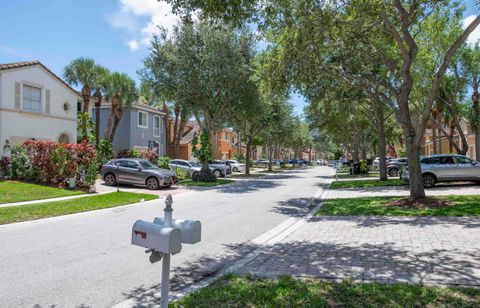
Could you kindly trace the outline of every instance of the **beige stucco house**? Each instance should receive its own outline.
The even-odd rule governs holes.
[[[77,92],[42,64],[36,61],[0,64],[0,156],[9,156],[11,146],[30,140],[45,140],[69,143],[76,143],[77,135],[77,103],[80,98]]]

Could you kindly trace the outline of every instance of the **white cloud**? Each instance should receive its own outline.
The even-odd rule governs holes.
[[[134,39],[133,39],[129,41],[128,40],[127,44],[129,47],[131,51],[136,51],[139,47],[139,46],[138,42]]]
[[[159,34],[158,25],[170,32],[172,31],[174,26],[178,21],[179,17],[173,14],[171,5],[162,1],[154,0],[119,0],[119,6],[117,11],[108,16],[108,20],[112,27],[124,30],[128,38],[126,43],[133,52],[141,47],[148,46],[153,35]]]
[[[467,40],[467,41],[469,44],[473,44],[477,42],[480,42],[480,26],[477,26],[477,27],[469,36]],[[468,27],[471,23],[477,16],[476,15],[472,15],[463,19],[463,27],[464,29]]]

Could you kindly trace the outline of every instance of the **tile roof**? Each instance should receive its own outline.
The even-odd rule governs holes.
[[[25,67],[34,66],[38,65],[48,72],[51,75],[60,82],[66,87],[78,96],[80,97],[79,92],[78,92],[69,85],[62,79],[45,66],[39,61],[35,60],[36,61],[26,61],[11,63],[1,64],[0,62],[0,71],[3,71],[17,69]]]

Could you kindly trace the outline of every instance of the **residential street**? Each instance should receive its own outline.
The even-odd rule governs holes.
[[[156,216],[163,216],[164,199],[135,205],[16,224],[0,226],[0,239],[2,246],[0,253],[0,295],[2,306],[9,307],[53,306],[60,307],[86,306],[99,307],[109,307],[159,285],[161,272],[161,262],[151,265],[142,248],[130,245],[131,227],[137,219],[152,220]],[[254,179],[208,190],[188,192],[174,197],[173,218],[196,219],[202,221],[202,242],[194,246],[184,245],[181,253],[172,257],[172,265],[175,269],[171,287],[178,288],[200,277],[208,277],[256,247],[248,242],[292,217],[303,217],[308,211],[307,205],[311,197],[322,189],[332,171],[330,167],[315,167],[306,169],[277,173],[265,178]]]

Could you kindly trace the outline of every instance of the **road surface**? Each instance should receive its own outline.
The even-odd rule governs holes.
[[[152,221],[155,216],[163,216],[164,204],[163,200],[123,207],[0,226],[0,298],[2,307],[87,307],[109,307],[158,286],[161,275],[161,262],[151,265],[143,249],[130,244],[132,224],[138,219]],[[306,206],[310,198],[323,187],[332,171],[330,167],[316,167],[275,174],[263,179],[255,179],[209,190],[190,192],[174,197],[173,218],[197,219],[202,222],[202,242],[194,246],[184,245],[181,253],[172,257],[173,276],[172,287],[179,289],[195,280],[205,278],[234,261],[255,247],[248,242],[292,217],[301,217],[308,212]]]

